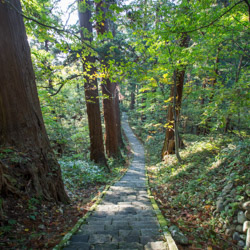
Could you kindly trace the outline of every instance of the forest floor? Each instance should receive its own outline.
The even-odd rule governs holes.
[[[250,200],[250,186],[249,182],[250,176],[249,138],[247,136],[243,138],[238,137],[232,134],[210,134],[205,136],[189,134],[181,134],[184,140],[185,148],[180,150],[180,154],[182,161],[178,162],[175,155],[169,155],[164,158],[164,161],[161,160],[161,150],[163,145],[165,134],[163,130],[150,126],[146,123],[142,123],[132,116],[130,120],[130,124],[133,130],[144,144],[146,153],[146,160],[150,189],[161,211],[168,223],[169,227],[173,226],[179,229],[182,234],[187,238],[188,244],[184,245],[177,242],[179,249],[199,250],[224,249],[242,249],[245,243],[246,235],[242,231],[242,225],[239,221],[239,214],[244,212],[241,205]],[[238,237],[231,237],[234,235]]]
[[[66,164],[61,164],[64,180],[66,190],[71,200],[70,204],[58,204],[49,202],[45,202],[35,198],[27,197],[17,201],[16,197],[8,197],[2,204],[0,232],[0,249],[51,249],[55,246],[62,240],[63,236],[71,230],[79,219],[85,215],[94,203],[93,198],[99,195],[105,187],[108,184],[126,171],[129,165],[128,158],[125,163],[111,163],[116,166],[112,173],[103,175],[103,174],[100,170],[98,173],[96,165],[90,176],[84,171],[80,171],[81,166],[75,164],[73,167]],[[93,182],[80,186],[76,184],[82,182],[86,176]],[[130,150],[127,145],[127,150]],[[73,169],[73,171],[68,171]]]
[[[159,162],[154,165],[148,157],[148,169],[150,185],[152,193],[157,201],[164,216],[169,223],[169,226],[176,226],[188,239],[189,244],[185,245],[178,244],[179,249],[242,249],[239,244],[244,244],[245,240],[244,235],[239,231],[238,235],[243,238],[240,241],[232,240],[232,225],[238,226],[237,216],[243,203],[249,200],[249,196],[250,186],[248,182],[250,178],[249,163],[249,151],[246,143],[237,143],[223,139],[219,136],[198,138],[198,136],[189,135],[185,137],[186,148],[181,151],[182,162],[180,164],[174,155],[170,155],[165,158],[163,162]],[[218,208],[219,197],[225,198],[224,207]],[[152,151],[154,138],[150,138],[147,144],[150,145],[150,151]],[[226,186],[230,186],[228,193],[223,195]]]

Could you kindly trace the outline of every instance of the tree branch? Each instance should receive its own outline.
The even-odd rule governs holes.
[[[189,33],[200,30],[201,29],[206,28],[212,25],[220,19],[229,12],[235,7],[239,4],[248,0],[242,0],[236,3],[226,11],[223,13],[218,17],[214,20],[208,24],[192,30],[183,31],[173,32],[176,33]]]
[[[61,32],[69,34],[75,37],[80,40],[82,39],[74,33],[68,30],[64,29],[60,29],[55,26],[48,25],[41,22],[32,17],[30,17],[26,15],[21,11],[18,10],[9,0],[5,0],[5,2],[11,6],[16,12],[24,18],[28,20],[32,21],[44,27],[55,30],[58,32]],[[82,41],[82,43],[93,50],[98,53],[98,51],[86,42]]]
[[[73,75],[72,75],[65,79],[61,84],[61,85],[55,93],[51,94],[50,95],[50,96],[54,96],[57,95],[66,83],[68,81],[76,78],[82,75],[75,74]]]

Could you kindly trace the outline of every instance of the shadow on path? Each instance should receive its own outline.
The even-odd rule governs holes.
[[[136,138],[133,133],[128,124],[126,116],[124,114],[122,125],[128,139],[131,145],[134,154],[134,158],[129,169],[122,179],[112,186],[106,194],[102,202],[97,207],[96,211],[87,219],[87,223],[82,226],[78,233],[72,237],[69,245],[64,249],[68,250],[79,249],[85,250],[90,249],[104,249],[108,250],[117,249],[125,249],[129,250],[138,249],[146,249],[163,250],[168,249],[164,241],[164,237],[160,231],[160,227],[148,196],[147,192],[145,170],[144,148]]]

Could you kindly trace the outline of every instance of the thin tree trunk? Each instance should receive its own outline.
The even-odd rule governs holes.
[[[83,67],[85,82],[84,86],[85,92],[86,105],[87,111],[89,128],[90,144],[90,159],[96,163],[103,164],[107,166],[107,162],[105,157],[103,139],[100,110],[98,90],[98,86],[96,74],[96,67],[94,66],[95,60],[94,56],[89,53],[86,58],[83,62]],[[81,37],[83,41],[92,42],[93,38],[92,39],[93,32],[92,28],[92,24],[90,20],[92,16],[90,8],[91,4],[89,0],[84,3],[87,6],[84,12],[81,12],[81,4],[83,4],[83,0],[78,1],[79,5],[79,18],[81,30]],[[83,29],[87,29],[88,33],[84,35]]]
[[[2,157],[0,161],[0,194],[6,196],[10,193],[16,193],[21,196],[28,194],[28,195],[40,197],[52,201],[68,202],[69,199],[64,189],[60,167],[55,158],[46,133],[41,111],[35,82],[35,78],[31,60],[30,52],[23,20],[21,16],[17,11],[21,12],[20,0],[10,0],[11,4],[17,9],[13,9],[7,2],[0,2],[0,80],[1,84],[0,93],[0,147],[3,149],[7,148],[19,156],[19,162],[14,161],[7,155]]]
[[[134,110],[135,106],[135,95],[134,91],[131,91],[131,96],[130,103],[130,107],[129,105],[130,110]]]
[[[174,123],[174,127],[175,143],[175,153],[177,158],[179,162],[181,162],[181,158],[179,152],[179,133],[178,129],[179,121],[179,113],[177,117],[176,107],[176,103],[177,87],[176,75],[174,72],[174,92],[173,107]]]
[[[162,152],[162,158],[166,155],[175,153],[175,145],[177,145],[175,141],[176,140],[175,135],[175,120],[178,121],[180,112],[182,99],[183,89],[185,74],[185,68],[183,65],[183,67],[175,70],[174,75],[174,79],[176,79],[176,88],[174,83],[172,86],[170,95],[171,101],[168,107],[168,117],[167,115],[168,126],[166,130],[166,133],[163,147]],[[187,34],[183,33],[181,37],[179,46],[187,48],[190,40],[190,38]],[[176,119],[174,119],[174,109],[173,105],[175,94],[175,87],[176,89],[176,110],[175,108],[176,115]],[[178,142],[178,147],[182,146],[183,142],[180,139],[178,135],[177,134]]]

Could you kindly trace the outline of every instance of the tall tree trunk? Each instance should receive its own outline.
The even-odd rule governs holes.
[[[168,114],[167,118],[168,126],[166,130],[166,133],[163,147],[162,152],[162,157],[169,154],[174,154],[175,152],[175,129],[174,122],[175,124],[173,105],[175,90],[176,87],[176,106],[175,110],[176,114],[176,122],[178,121],[180,113],[182,99],[183,89],[185,74],[185,66],[181,68],[176,69],[174,73],[176,84],[172,84],[171,91],[170,95],[171,101],[168,107]],[[190,40],[190,37],[185,33],[183,33],[181,37],[179,46],[187,48]],[[179,137],[178,138],[178,146],[182,146],[183,142],[181,141]]]
[[[119,158],[121,155],[119,145],[119,130],[120,126],[116,125],[120,122],[117,120],[118,116],[119,103],[116,100],[116,91],[117,91],[115,83],[111,82],[108,71],[109,71],[109,67],[108,63],[104,61],[106,59],[102,58],[102,63],[105,69],[106,76],[102,78],[102,92],[104,97],[103,102],[104,115],[105,129],[105,140],[106,152],[108,157]],[[109,31],[108,25],[108,21],[106,19],[107,8],[107,4],[105,1],[101,1],[96,4],[96,12],[99,20],[97,23],[97,34],[103,34]]]
[[[10,0],[10,2],[15,8],[11,7],[8,2],[0,1],[0,38],[0,80],[1,84],[0,93],[0,145],[3,153],[7,147],[19,156],[19,162],[12,161],[12,158],[5,155],[0,159],[0,194],[6,196],[10,193],[15,193],[21,196],[27,194],[33,196],[38,196],[48,200],[55,201],[68,202],[69,200],[65,191],[61,175],[61,171],[52,151],[45,129],[41,111],[35,82],[35,78],[31,60],[30,52],[23,20],[20,14],[21,10],[20,0]]]
[[[98,86],[96,74],[96,67],[94,66],[95,60],[94,56],[90,53],[86,57],[86,58],[83,62],[83,67],[85,82],[84,86],[85,90],[85,95],[87,111],[89,128],[90,142],[90,158],[96,163],[103,164],[107,166],[104,150],[103,138],[101,122],[101,118],[99,100],[98,90]],[[92,36],[93,35],[92,24],[90,20],[92,16],[90,8],[91,4],[90,1],[83,2],[83,0],[79,0],[79,18],[81,30],[81,37],[83,41],[91,43],[93,39]],[[81,11],[81,7],[82,3],[86,5],[83,12]],[[89,32],[86,36],[83,31],[85,29]]]

